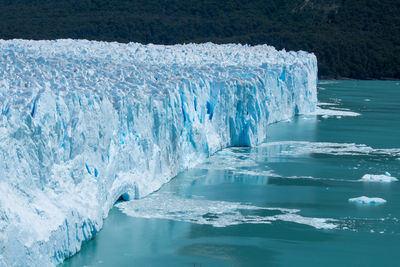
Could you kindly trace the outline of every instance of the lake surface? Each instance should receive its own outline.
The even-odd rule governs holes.
[[[395,81],[319,81],[318,96],[321,108],[329,111],[318,111],[317,115],[296,117],[292,120],[271,125],[267,142],[255,148],[230,148],[219,152],[202,165],[182,173],[155,193],[141,200],[120,203],[111,210],[101,232],[91,241],[85,244],[79,253],[65,262],[64,266],[292,266],[398,266],[400,247],[400,182],[367,182],[360,180],[365,174],[383,175],[387,172],[400,179],[400,83]],[[361,196],[384,198],[387,203],[359,204],[348,201]]]

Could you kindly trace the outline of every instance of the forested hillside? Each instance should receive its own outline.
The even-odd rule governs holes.
[[[267,43],[280,49],[313,51],[319,59],[319,76],[323,78],[400,78],[400,0],[236,0],[230,1],[212,0],[56,0],[0,0],[0,39],[18,38],[35,39],[73,38],[112,41],[169,44],[194,42],[239,43],[256,44]]]

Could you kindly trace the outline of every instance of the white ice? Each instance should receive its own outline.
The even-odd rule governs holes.
[[[392,175],[386,175],[388,174],[383,175],[365,174],[360,180],[360,181],[369,182],[382,182],[386,183],[395,182],[399,180],[395,177],[390,176]]]
[[[386,156],[395,157],[400,156],[400,148],[375,148],[368,146],[364,144],[346,143],[322,142],[296,141],[280,141],[276,142],[270,142],[261,144],[260,147],[274,147],[274,151],[278,151],[279,154],[295,156],[313,153],[335,155],[343,155],[362,156],[367,155]]]
[[[317,108],[314,112],[313,112],[308,115],[320,115],[324,117],[325,118],[327,118],[331,116],[343,116],[354,117],[362,115],[359,113],[345,110],[333,109],[325,109],[318,107]]]
[[[387,202],[386,200],[378,197],[370,197],[362,196],[360,197],[355,198],[351,198],[350,197],[349,202],[357,204],[366,205],[378,205],[383,204]]]
[[[318,102],[317,105],[320,106],[335,106],[340,105],[338,103],[334,103],[322,102]]]
[[[170,194],[158,194],[156,193],[140,200],[125,202],[121,202],[116,205],[122,212],[132,217],[152,219],[151,218],[165,219],[200,224],[207,224],[216,227],[225,227],[240,224],[269,224],[275,221],[282,221],[308,225],[318,229],[332,229],[336,228],[335,219],[323,218],[304,217],[298,214],[299,210],[294,209],[268,208],[233,202],[202,200],[204,199],[183,198]]]

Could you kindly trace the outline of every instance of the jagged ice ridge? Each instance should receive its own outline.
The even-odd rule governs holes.
[[[316,56],[310,53],[278,51],[269,46],[217,45],[209,43],[168,46],[96,42],[81,40],[58,40],[52,41],[0,40],[0,266],[52,266],[77,252],[83,243],[100,230],[109,210],[121,196],[125,199],[141,198],[158,189],[181,171],[201,162],[220,149],[229,146],[251,146],[261,143],[267,135],[268,124],[297,115],[315,111],[317,102],[316,90],[317,74]]]

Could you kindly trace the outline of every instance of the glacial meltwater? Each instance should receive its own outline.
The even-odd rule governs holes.
[[[266,142],[255,148],[229,148],[218,152],[205,163],[180,174],[158,191],[142,199],[117,203],[105,220],[103,228],[92,240],[84,244],[80,252],[64,262],[64,266],[293,266],[397,266],[400,259],[400,181],[400,126],[400,81],[320,81],[318,85],[319,108],[314,115],[297,117],[292,120],[270,125]]]

